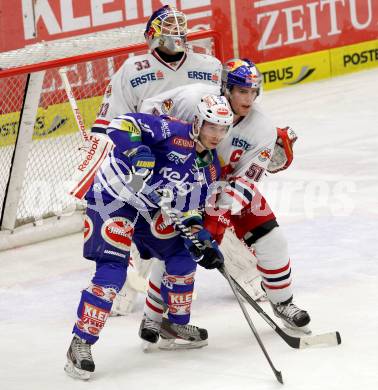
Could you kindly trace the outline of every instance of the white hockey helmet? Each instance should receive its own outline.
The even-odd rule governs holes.
[[[181,52],[186,50],[187,23],[187,19],[185,14],[175,8],[168,5],[165,5],[154,12],[149,19],[147,23],[144,35],[150,49],[153,50],[160,46],[164,46],[171,51],[176,52]]]
[[[200,134],[200,130],[202,126],[204,121],[224,126],[228,126],[232,125],[233,121],[233,114],[232,109],[228,101],[225,96],[212,95],[208,94],[201,98],[201,102],[197,105],[193,125],[192,134],[195,141],[197,140]]]

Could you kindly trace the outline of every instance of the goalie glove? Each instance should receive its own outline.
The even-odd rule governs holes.
[[[293,161],[293,145],[297,139],[297,134],[291,129],[292,128],[288,126],[284,128],[277,128],[277,138],[273,153],[271,160],[268,165],[267,171],[271,173],[276,173],[283,170],[287,169]]]

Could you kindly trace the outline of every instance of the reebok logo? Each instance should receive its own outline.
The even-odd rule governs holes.
[[[87,154],[85,159],[82,164],[80,164],[78,168],[80,171],[84,171],[89,164],[91,159],[93,159],[93,155],[95,154],[98,147],[99,141],[99,139],[93,136],[92,136],[91,140],[92,142],[91,147],[88,153]]]

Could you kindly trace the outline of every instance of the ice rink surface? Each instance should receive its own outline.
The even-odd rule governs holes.
[[[288,239],[293,269],[296,302],[308,310],[311,316],[313,333],[340,330],[343,343],[338,347],[295,350],[286,345],[251,308],[250,313],[275,365],[282,372],[286,390],[373,390],[378,388],[378,97],[378,69],[302,85],[263,94],[262,104],[278,126],[290,124],[300,136],[295,146],[295,161],[289,170],[266,179],[263,191],[269,200]],[[214,390],[249,389],[260,390],[280,388],[225,281],[214,271],[199,270],[196,283],[198,298],[193,305],[192,322],[210,330],[209,346],[199,350],[143,353],[137,333],[141,317],[142,301],[140,296],[135,312],[126,317],[110,318],[98,343],[92,348],[97,370],[89,383],[75,381],[64,373],[65,354],[72,337],[71,333],[81,289],[88,284],[94,266],[81,258],[82,235],[72,235],[63,238],[0,253],[0,388],[6,390],[27,390],[99,389],[103,390],[188,389]],[[264,308],[271,315],[270,306],[265,302]]]

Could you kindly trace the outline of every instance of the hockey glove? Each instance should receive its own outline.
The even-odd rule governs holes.
[[[128,183],[129,188],[135,193],[142,191],[145,185],[152,176],[155,163],[155,157],[148,146],[142,145],[128,153],[127,156],[129,157],[131,166],[131,172],[130,179]]]
[[[220,245],[223,239],[226,229],[230,226],[231,222],[230,223],[231,211],[227,211],[221,215],[214,216],[207,214],[204,219],[204,228],[208,230],[215,241]]]
[[[195,261],[204,268],[209,269],[220,268],[224,263],[224,258],[222,254],[219,249],[218,245],[211,237],[210,233],[206,229],[202,229],[193,235],[199,240],[202,247],[202,249],[200,252],[190,239],[184,237],[185,246],[191,253]]]
[[[277,138],[276,143],[274,149],[272,158],[267,168],[268,172],[272,173],[276,173],[283,170],[287,169],[293,161],[293,145],[297,139],[296,133],[289,127],[283,128],[277,128]]]

